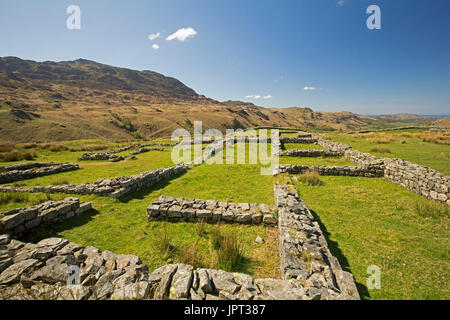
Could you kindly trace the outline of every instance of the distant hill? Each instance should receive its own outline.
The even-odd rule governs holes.
[[[443,118],[438,120],[434,122],[433,121],[433,126],[444,128],[450,128],[450,115],[449,117]]]
[[[308,108],[263,108],[247,102],[235,101],[220,102],[200,95],[176,79],[168,77],[152,71],[138,71],[110,66],[82,59],[74,61],[56,62],[35,62],[12,57],[0,58],[0,140],[15,142],[42,141],[54,141],[96,138],[115,140],[128,140],[139,138],[169,137],[174,130],[181,127],[191,130],[194,120],[203,120],[204,129],[217,128],[223,131],[228,128],[265,126],[296,127],[306,129],[337,130],[353,130],[364,126],[373,118],[346,112],[316,112]]]

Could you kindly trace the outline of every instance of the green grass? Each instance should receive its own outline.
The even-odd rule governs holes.
[[[134,254],[138,256],[153,270],[165,264],[170,263],[186,262],[186,249],[195,243],[197,255],[197,266],[212,268],[216,268],[218,261],[217,250],[214,249],[211,239],[213,232],[213,225],[205,225],[203,232],[197,232],[197,223],[187,223],[147,222],[146,208],[162,194],[180,195],[180,187],[185,188],[185,179],[181,177],[169,183],[160,185],[152,189],[141,192],[123,202],[113,199],[91,196],[84,196],[78,197],[85,201],[92,201],[95,210],[40,231],[28,237],[28,241],[34,242],[44,238],[55,236],[64,238],[85,245],[92,245],[102,250],[110,250],[119,254]],[[235,233],[239,234],[239,243],[243,246],[244,258],[234,271],[247,273],[259,277],[269,277],[278,276],[279,265],[277,247],[278,247],[277,230],[260,226],[225,225],[221,227],[223,233],[229,235]],[[170,251],[166,252],[158,245],[166,229],[170,243]],[[254,242],[258,234],[267,241],[261,245]],[[208,195],[200,191],[196,193],[186,193],[186,195],[198,197]]]
[[[355,164],[351,162],[348,158],[344,157],[283,157],[278,158],[280,159],[280,164],[306,165],[309,166],[316,166],[320,165],[325,166],[355,166]]]
[[[361,296],[366,299],[450,299],[450,279],[449,256],[450,235],[448,229],[449,216],[448,209],[383,179],[352,177],[320,177],[324,185],[308,187],[300,182],[295,182],[303,199],[320,220],[322,230],[326,230],[330,248],[335,256],[339,258],[341,264],[355,276]],[[381,290],[367,290],[366,285],[368,274],[366,274],[367,267],[373,264],[381,267]]]
[[[61,184],[61,182],[68,181],[73,184],[93,182],[101,178],[109,178],[134,175],[147,170],[153,170],[162,167],[172,166],[174,165],[171,159],[171,149],[166,147],[165,151],[152,151],[138,155],[136,160],[127,160],[119,162],[97,161],[78,161],[77,158],[84,152],[72,152],[66,151],[46,154],[43,151],[37,161],[47,162],[49,161],[79,163],[81,170],[67,172],[21,181],[18,184],[26,186],[33,186],[57,184]]]
[[[379,144],[370,142],[362,136],[337,133],[328,133],[327,136],[330,136],[335,141],[347,144],[360,151],[370,153],[376,156],[394,158],[399,158],[432,168],[446,175],[450,175],[450,145],[437,144],[428,142],[424,142],[420,139],[416,137],[405,137],[401,136],[402,131],[394,131],[390,132],[386,132],[392,134],[395,139],[391,142],[382,144],[383,147],[389,149],[390,153],[380,152],[372,152],[371,150]],[[405,132],[421,132],[419,131],[407,130]],[[405,140],[405,144],[401,142]]]

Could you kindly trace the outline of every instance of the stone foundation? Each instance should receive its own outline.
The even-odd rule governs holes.
[[[378,166],[383,167],[384,171],[383,176],[390,181],[429,199],[437,201],[450,206],[450,177],[442,174],[430,168],[413,163],[405,160],[392,158],[383,158],[374,156],[368,153],[364,153],[354,149],[347,145],[330,141],[322,138],[321,135],[313,134],[314,137],[318,139],[318,143],[326,149],[340,152],[344,152],[345,156],[349,157],[351,161],[355,163],[359,166]]]
[[[236,203],[220,202],[213,200],[190,199],[162,196],[147,208],[148,220],[153,221],[191,222],[225,223],[250,224],[256,225],[263,224],[269,226],[277,226],[277,219],[274,214],[275,208],[266,204],[248,203]]]
[[[50,201],[37,205],[26,208],[22,208],[0,213],[0,234],[6,233],[14,237],[19,238],[40,228],[63,221],[72,217],[77,216],[93,208],[92,207],[90,202],[85,203],[76,198],[67,198],[61,201]]]
[[[60,164],[56,163],[24,163],[0,168],[0,183],[9,183],[29,179],[33,179],[39,177],[56,174],[58,173],[78,170],[80,169],[77,164],[63,163]]]
[[[116,198],[119,198],[126,195],[143,189],[151,186],[161,181],[169,179],[187,171],[188,167],[189,166],[181,164],[176,166],[170,167],[160,168],[156,170],[150,170],[128,177],[120,177],[109,179],[100,179],[93,183],[50,186],[22,187],[4,186],[0,186],[0,192],[20,192],[43,193],[86,194],[94,194]]]
[[[343,271],[337,259],[333,256],[328,248],[327,242],[318,223],[305,204],[299,197],[295,187],[287,185],[275,185],[274,189],[276,202],[279,212],[280,266],[283,280],[294,280],[300,283],[307,291],[309,296],[318,299],[360,299],[355,282],[351,273]]]
[[[344,156],[344,152],[327,150],[305,149],[291,149],[293,150],[288,150],[280,153],[280,156],[299,157],[340,157]]]
[[[37,299],[56,300],[175,300],[183,299],[194,300],[300,300],[323,299],[346,299],[344,295],[326,296],[313,287],[304,287],[299,281],[270,279],[255,279],[249,275],[210,269],[197,269],[185,264],[175,264],[163,266],[150,273],[139,257],[132,255],[121,255],[108,251],[101,251],[91,246],[86,247],[63,239],[55,238],[45,239],[35,244],[11,240],[8,235],[0,235],[0,300],[33,300]],[[71,286],[67,286],[68,277],[78,271],[80,276],[71,278],[80,280],[78,285],[75,281],[70,281]]]
[[[384,177],[384,168],[381,166],[370,165],[360,166],[316,166],[294,165],[289,165],[279,165],[279,173],[302,174],[309,171],[315,171],[319,173],[319,175],[326,176],[350,176],[373,177]]]

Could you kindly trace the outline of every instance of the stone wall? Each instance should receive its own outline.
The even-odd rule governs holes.
[[[349,157],[351,161],[355,163],[359,166],[379,166],[384,168],[384,172],[383,176],[392,182],[429,199],[431,199],[450,206],[450,177],[442,174],[430,168],[413,163],[405,160],[393,158],[383,158],[374,156],[368,153],[361,152],[352,148],[347,145],[330,141],[322,138],[320,135],[314,134],[314,137],[318,139],[318,143],[326,149],[342,152]]]
[[[50,201],[37,205],[26,208],[20,208],[5,212],[0,212],[0,234],[6,233],[14,237],[20,237],[37,229],[59,222],[63,221],[72,217],[77,216],[91,209],[92,207],[90,202],[81,202],[76,198],[67,198],[61,201]]]
[[[280,156],[299,157],[340,157],[344,155],[344,152],[327,150],[311,149],[291,149],[280,153]]]
[[[61,185],[53,186],[20,187],[6,186],[0,186],[0,192],[21,192],[44,193],[86,194],[94,194],[116,198],[138,191],[151,186],[161,181],[169,179],[187,171],[188,167],[187,165],[180,164],[175,166],[146,171],[129,177],[120,177],[109,179],[100,179],[93,183]]]
[[[288,164],[286,165],[279,165],[280,173],[298,174],[302,174],[309,171],[315,171],[319,173],[319,175],[326,176],[350,176],[373,177],[384,177],[384,168],[381,166],[370,165],[358,166],[317,166],[295,165]]]
[[[271,279],[255,279],[248,274],[226,272],[221,270],[205,269],[197,269],[187,264],[175,264],[163,266],[151,272],[138,256],[130,255],[119,255],[107,250],[102,252],[95,247],[82,245],[57,238],[44,239],[35,244],[11,240],[8,235],[0,235],[0,300],[34,300],[38,299],[55,300],[173,300],[185,299],[192,300],[300,300],[323,299],[344,299],[349,297],[344,295],[324,295],[320,291],[305,287],[298,281]],[[66,286],[69,275],[77,268],[79,272],[80,285]]]
[[[59,173],[64,172],[72,171],[81,169],[77,164],[63,163],[60,164],[56,163],[23,163],[25,164],[20,164],[1,168],[0,173],[0,183],[9,183],[22,180],[35,178]]]
[[[418,165],[401,159],[393,159],[385,158],[384,160],[385,168],[384,175],[388,180],[404,187],[418,194],[430,199],[446,204],[450,207],[450,177],[442,174],[434,170],[427,167]]]
[[[294,186],[290,185],[275,185],[274,190],[276,203],[279,213],[280,266],[283,280],[294,280],[300,283],[308,296],[318,299],[360,299],[352,274],[343,270],[338,261],[330,252],[325,238],[317,221],[300,198]]]
[[[302,137],[281,137],[280,139],[281,143],[291,143],[310,144],[317,144],[318,142],[318,140],[314,138]]]
[[[198,222],[202,221],[210,223],[218,223],[222,222],[227,223],[250,224],[256,225],[261,224],[272,226],[277,225],[277,219],[274,215],[274,207],[266,204],[248,203],[236,203],[220,202],[213,200],[190,199],[169,197],[164,195],[147,208],[148,220],[151,221],[160,221],[158,220],[177,222]]]

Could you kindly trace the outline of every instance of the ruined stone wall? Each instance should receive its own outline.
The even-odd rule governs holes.
[[[0,235],[0,300],[18,299],[25,300],[43,299],[56,300],[139,300],[150,299],[157,300],[178,299],[201,300],[295,300],[323,299],[327,298],[312,290],[305,290],[300,282],[274,279],[255,279],[249,275],[210,269],[197,269],[187,264],[175,264],[163,266],[151,272],[138,256],[130,255],[120,255],[106,250],[102,252],[95,247],[82,245],[57,238],[44,239],[35,244],[11,240],[8,235]],[[80,269],[80,285],[67,286],[68,267]]]
[[[21,192],[44,193],[86,194],[96,194],[115,198],[119,198],[123,196],[143,189],[151,186],[161,181],[169,179],[187,171],[188,167],[187,165],[180,164],[175,166],[146,171],[129,177],[120,177],[109,179],[100,179],[93,183],[50,186],[22,187],[4,186],[0,186],[0,192]]]
[[[310,144],[317,144],[318,142],[318,140],[314,138],[302,137],[281,137],[280,139],[281,143],[291,143]]]
[[[1,168],[0,175],[0,183],[8,183],[45,176],[59,173],[64,172],[72,171],[81,169],[77,164],[64,163],[60,164],[54,163],[25,163],[27,164],[22,164],[5,167]]]
[[[5,212],[0,212],[0,234],[6,233],[14,237],[20,237],[35,230],[70,218],[81,214],[91,209],[92,207],[90,202],[81,202],[76,198],[67,198],[61,201],[50,201],[37,205],[26,208],[20,208]]]
[[[422,196],[445,204],[450,206],[450,177],[442,174],[434,170],[427,167],[418,165],[405,160],[384,158],[384,162],[385,166],[384,175],[388,180],[404,187]]]
[[[326,176],[350,176],[373,177],[384,177],[384,168],[381,166],[370,165],[358,166],[317,166],[295,165],[289,165],[280,165],[280,173],[301,174],[310,171],[315,171],[319,173],[319,175]]]
[[[275,185],[274,189],[276,204],[279,211],[279,242],[280,266],[283,280],[295,280],[302,284],[302,288],[309,297],[317,299],[360,299],[352,274],[343,270],[338,261],[331,253],[328,247],[326,239],[321,230],[320,226],[299,196],[294,186],[290,185]]]
[[[149,221],[193,222],[199,222],[218,223],[222,222],[229,223],[263,225],[273,226],[277,225],[277,219],[274,215],[274,207],[266,204],[248,203],[236,203],[220,202],[213,200],[190,199],[162,196],[147,208],[148,218]]]
[[[361,152],[352,148],[347,145],[330,141],[322,138],[318,135],[313,135],[318,139],[318,143],[326,149],[343,152],[353,162],[361,166],[380,166],[384,168],[384,177],[390,181],[429,199],[431,199],[450,206],[450,177],[442,174],[430,168],[413,163],[405,160],[392,158],[383,158],[374,156],[368,153]]]

